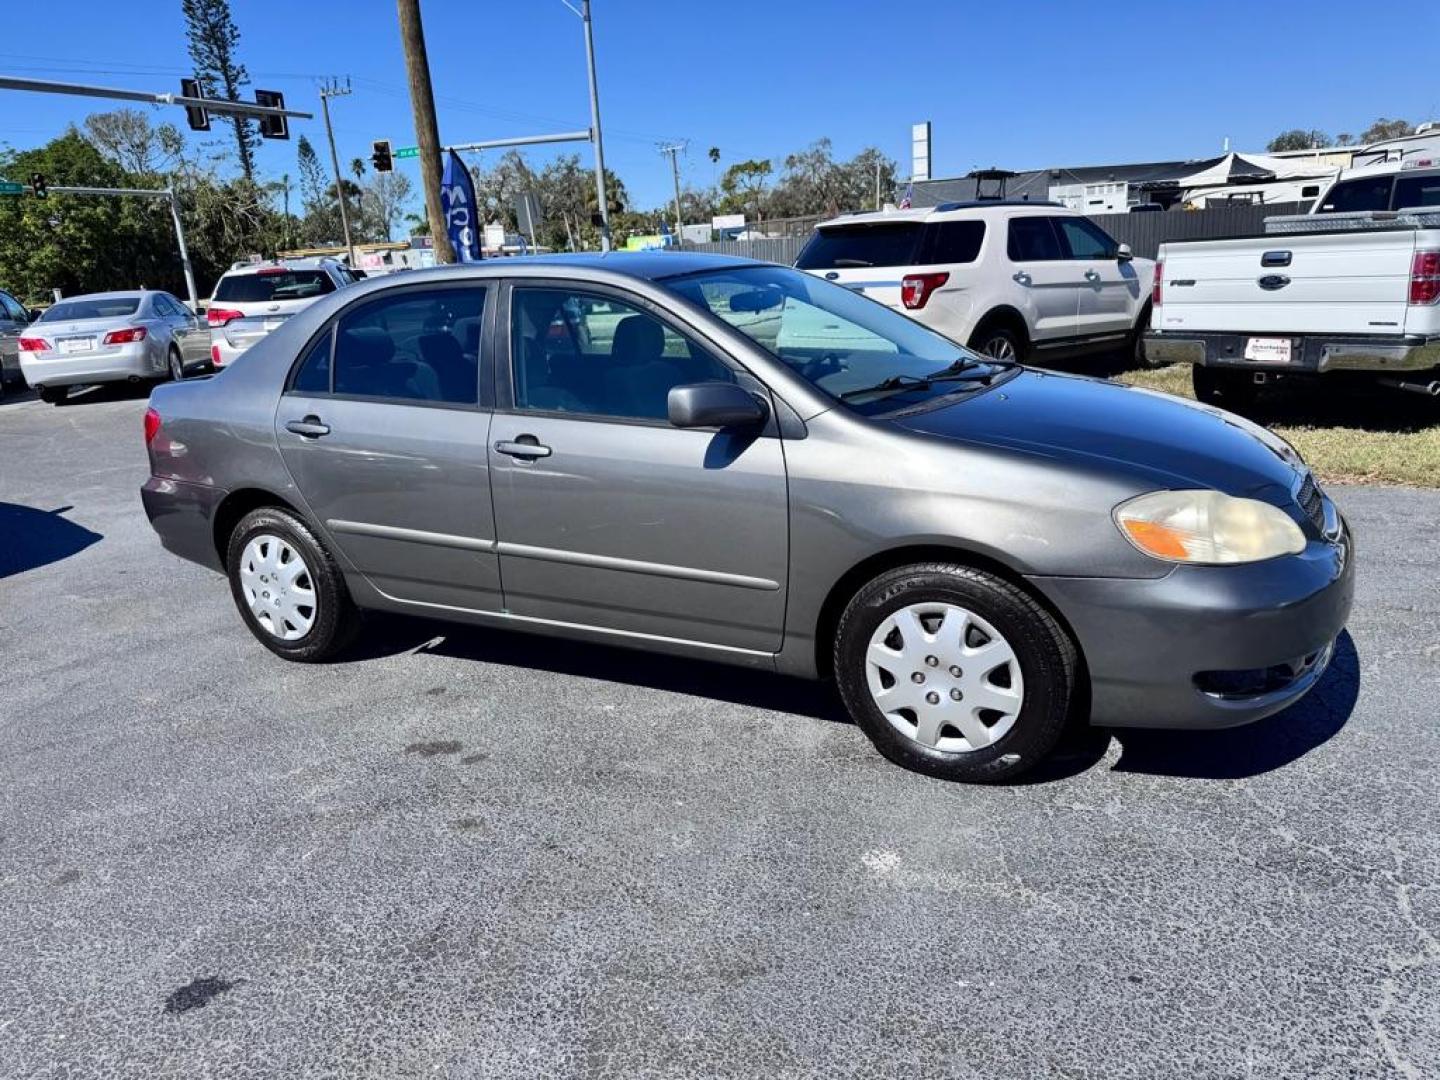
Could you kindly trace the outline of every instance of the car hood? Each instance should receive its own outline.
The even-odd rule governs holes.
[[[1235,495],[1256,495],[1275,484],[1288,492],[1304,465],[1289,444],[1262,427],[1234,414],[1162,393],[1091,378],[1026,369],[989,390],[930,411],[894,420],[909,430],[953,440],[1071,460],[1128,476],[1147,488],[1211,488]]]

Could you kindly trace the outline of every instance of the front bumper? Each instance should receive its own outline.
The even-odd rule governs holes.
[[[1260,563],[1229,567],[1180,566],[1161,579],[1032,578],[1073,628],[1090,672],[1093,723],[1103,726],[1193,729],[1232,727],[1262,719],[1297,701],[1320,680],[1352,607],[1354,586],[1353,541],[1342,519],[1337,540],[1311,540],[1300,554]]]
[[[54,388],[97,383],[156,378],[168,371],[163,353],[157,359],[148,342],[140,342],[103,351],[70,355],[37,355],[33,353],[21,353],[20,367],[28,386]]]
[[[165,548],[175,554],[215,570],[224,570],[214,536],[214,514],[227,492],[212,486],[181,481],[152,475],[141,488],[142,502],[147,516]]]
[[[1398,335],[1313,335],[1272,333],[1251,335],[1217,332],[1149,331],[1145,335],[1147,357],[1156,364],[1183,363],[1216,367],[1231,367],[1281,373],[1316,374],[1337,371],[1406,372],[1423,371],[1440,367],[1440,338]],[[1246,360],[1244,355],[1247,341],[1252,337],[1289,338],[1292,343],[1292,360],[1289,364]]]

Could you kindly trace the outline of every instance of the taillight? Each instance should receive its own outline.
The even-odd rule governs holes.
[[[237,310],[209,308],[207,312],[207,324],[212,327],[225,326],[228,322],[245,317],[243,312]]]
[[[147,335],[144,327],[133,327],[107,333],[103,340],[103,344],[108,345],[123,344],[143,341]]]
[[[149,447],[161,428],[161,417],[157,410],[153,407],[147,407],[144,417],[144,430],[145,446]]]
[[[1430,305],[1440,300],[1440,250],[1415,251],[1412,263],[1410,279],[1409,305]]]
[[[903,305],[908,309],[920,309],[924,307],[933,292],[948,281],[949,275],[946,271],[933,273],[909,275],[902,279],[901,288],[901,297]]]
[[[218,368],[223,365],[220,347],[217,345],[212,345],[211,352],[211,359],[214,366]]]
[[[1163,297],[1163,262],[1157,261],[1154,265],[1154,275],[1152,287],[1152,306],[1161,306]]]
[[[45,338],[23,337],[19,338],[18,345],[19,351],[32,352],[39,352],[51,350],[52,346]]]

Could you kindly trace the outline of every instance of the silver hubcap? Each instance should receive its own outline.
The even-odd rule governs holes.
[[[306,564],[298,551],[286,541],[271,534],[258,534],[246,544],[239,563],[239,573],[243,594],[252,613],[265,630],[278,639],[289,641],[303,637],[313,627],[317,603],[313,580]]]
[[[1006,360],[1014,360],[1017,355],[1013,344],[1006,336],[996,336],[985,343],[981,351],[985,354],[997,359]]]
[[[181,361],[179,356],[172,351],[169,355],[169,365],[172,378],[179,381],[183,376],[183,370]]]
[[[866,654],[867,681],[874,702],[895,730],[929,748],[947,752],[969,752],[989,746],[1009,732],[1023,707],[1024,689],[1019,663],[1013,649],[994,627],[974,613],[952,604],[938,602],[912,604],[888,615],[872,635]]]

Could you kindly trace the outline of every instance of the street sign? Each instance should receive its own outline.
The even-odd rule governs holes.
[[[0,195],[20,195],[24,193],[25,189],[25,185],[9,181],[0,181]]]
[[[397,159],[416,158],[419,154],[419,148],[416,146],[402,147],[394,148],[392,156]]]

